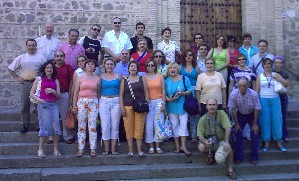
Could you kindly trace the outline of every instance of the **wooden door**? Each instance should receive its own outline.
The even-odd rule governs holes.
[[[181,38],[180,36],[181,50],[183,51],[189,48],[190,44],[194,42],[193,38],[196,33],[201,33],[204,37],[206,42],[210,47],[214,47],[215,41],[215,36],[220,35],[220,34],[225,36],[232,35],[237,37],[236,49],[242,44],[242,34],[241,11],[241,0],[180,0],[181,12],[181,19],[180,23],[181,27]]]

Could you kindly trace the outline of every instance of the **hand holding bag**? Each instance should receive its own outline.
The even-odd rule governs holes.
[[[66,128],[71,129],[75,128],[77,123],[77,120],[76,115],[73,114],[71,110],[69,110],[67,115],[66,124]]]
[[[129,77],[125,80],[127,80],[128,85],[131,95],[133,99],[132,107],[133,107],[134,112],[143,113],[149,112],[149,106],[147,100],[143,99],[135,99],[135,97],[130,83],[129,78]]]

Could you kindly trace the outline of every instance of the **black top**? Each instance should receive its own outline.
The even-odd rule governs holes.
[[[144,90],[143,80],[141,76],[139,76],[139,81],[137,82],[131,83],[131,85],[135,99],[145,99],[145,95]],[[130,90],[128,86],[128,84],[127,79],[124,79],[124,93],[123,102],[124,106],[132,106],[133,100]]]
[[[133,37],[130,39],[130,40],[132,44],[133,47],[131,51],[130,50],[130,55],[131,55],[136,52],[137,52],[137,50],[138,40],[141,39],[137,36]],[[153,44],[151,38],[150,38],[146,36],[142,37],[147,40],[147,44],[148,48],[149,49],[153,50]]]
[[[88,59],[93,59],[97,61],[98,61],[99,52],[101,48],[101,45],[99,40],[97,39],[92,39],[87,36],[85,36],[83,43],[84,50],[85,49],[92,47],[94,49],[91,53],[85,52],[85,56],[86,55]]]
[[[289,78],[288,73],[284,70],[279,71],[279,72],[274,69],[273,68],[273,72],[275,72],[281,75],[283,77],[281,78],[288,79]]]

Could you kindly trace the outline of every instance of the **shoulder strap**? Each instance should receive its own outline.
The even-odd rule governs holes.
[[[183,79],[183,81],[185,92],[187,89],[186,88],[185,81],[185,77],[186,76],[182,75]]]
[[[214,50],[214,48],[212,48],[212,53],[211,58],[213,58]]]
[[[130,83],[129,78],[130,77],[126,78],[128,85],[128,87],[130,91],[132,98],[135,99],[135,97]]]
[[[207,113],[206,114],[206,115],[214,124],[220,128],[220,129],[225,130],[220,124]]]
[[[260,64],[266,56],[268,54],[265,54],[261,60],[259,62],[255,68],[254,66],[254,71],[256,71],[256,70]]]
[[[137,62],[138,62],[145,56],[146,52],[145,50],[142,55],[138,58]]]

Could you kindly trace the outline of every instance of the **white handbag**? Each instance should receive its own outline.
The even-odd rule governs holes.
[[[280,93],[278,94],[283,94],[287,93],[287,89],[279,82],[276,80],[274,80],[274,88],[275,92]]]

